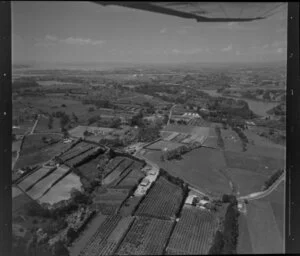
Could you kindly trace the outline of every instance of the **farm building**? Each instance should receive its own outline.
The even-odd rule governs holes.
[[[185,203],[186,204],[192,205],[195,203],[195,199],[196,200],[199,198],[195,195],[189,195],[186,200]]]
[[[84,132],[86,131],[95,135],[105,135],[109,134],[109,133],[114,131],[116,129],[110,128],[101,127],[85,126],[78,126],[73,129],[69,131],[69,134],[74,137],[79,138],[84,138]]]
[[[210,202],[206,200],[204,200],[203,199],[199,201],[199,204],[204,206],[208,204]]]
[[[194,118],[194,117],[198,118],[201,116],[197,113],[187,112],[183,114],[183,117],[190,117]]]

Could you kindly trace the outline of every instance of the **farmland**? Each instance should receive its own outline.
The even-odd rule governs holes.
[[[46,147],[52,144],[54,144],[61,140],[62,139],[62,135],[58,134],[33,134],[25,136],[24,141],[22,147],[22,155],[25,154],[25,155],[28,154],[41,150]],[[46,142],[46,140],[48,140],[51,142]]]
[[[182,160],[176,161],[161,162],[160,157],[160,153],[156,152],[148,152],[143,156],[147,159],[156,163],[175,177],[179,177],[195,187],[207,193],[212,193],[217,195],[221,195],[224,193],[230,193],[231,190],[228,181],[218,170],[219,169],[226,168],[225,158],[224,160],[223,152],[214,149],[204,148],[200,148],[192,151],[184,155]]]
[[[119,209],[119,214],[122,216],[127,217],[125,216],[130,216],[134,214],[134,212],[143,198],[142,196],[133,196],[135,197],[130,197],[125,200],[122,205]]]
[[[209,211],[195,208],[194,206],[184,206],[181,213],[181,216],[175,227],[170,239],[167,249],[167,253],[172,255],[173,253],[178,254],[194,254],[198,255],[207,254],[212,242],[213,236],[216,229],[216,221],[213,215]]]
[[[248,170],[253,172],[258,173],[269,175],[273,173],[273,171],[278,169],[280,168],[284,168],[284,160],[282,159],[268,157],[262,156],[255,154],[247,154],[235,152],[230,152],[228,151],[224,153],[227,165],[230,168],[238,168]]]
[[[242,152],[242,144],[238,136],[235,131],[234,131],[230,128],[226,129],[220,129],[221,131],[221,135],[224,142],[224,149],[227,151],[238,152]]]
[[[237,190],[241,196],[256,192],[261,190],[263,186],[265,181],[268,179],[268,175],[261,173],[252,172],[247,170],[232,168],[227,168],[226,171],[230,178],[237,188]]]
[[[84,142],[79,142],[73,147],[68,150],[59,156],[60,160],[64,162],[73,158],[87,151],[96,147],[97,146]]]
[[[78,238],[72,245],[70,248],[70,256],[78,256],[88,242],[96,232],[97,230],[105,220],[108,217],[105,215],[100,214],[102,213],[98,213],[87,225],[87,226],[80,236]]]
[[[14,169],[22,168],[26,166],[29,166],[39,164],[45,162],[49,160],[63,151],[69,148],[70,144],[66,144],[61,141],[60,142],[41,148],[43,149],[26,154],[21,151],[20,156],[18,160],[15,165]]]
[[[98,228],[97,230],[89,240],[78,256],[89,256],[108,255],[112,255],[117,247],[118,243],[130,225],[133,220],[132,216],[123,218],[117,215],[111,215],[106,218]]]
[[[163,149],[167,148],[168,150],[172,150],[177,148],[181,146],[182,144],[176,142],[172,142],[160,140],[161,141],[154,142],[156,143],[150,144],[151,145],[147,146],[147,149],[152,150],[162,151]]]
[[[133,170],[123,179],[116,185],[116,187],[121,188],[131,188],[137,185],[140,180],[144,177],[144,175],[140,170],[142,166],[142,164],[137,162],[135,162],[131,168],[133,168]]]
[[[104,188],[100,188],[94,192],[94,196],[93,201],[94,207],[103,214],[106,215],[115,214],[118,210],[125,199],[128,197],[129,191],[128,189],[121,189],[107,188],[109,189]]]
[[[13,174],[21,178],[14,182],[13,203],[14,234],[20,237],[25,233],[24,244],[31,250],[32,238],[37,238],[37,243],[50,249],[56,248],[55,241],[61,241],[61,246],[69,249],[71,256],[126,255],[166,255],[207,254],[224,242],[222,252],[235,251],[235,240],[238,239],[237,253],[275,253],[282,252],[284,241],[284,188],[282,183],[270,194],[262,198],[230,204],[232,208],[227,208],[227,201],[235,201],[235,196],[243,196],[260,191],[266,179],[285,164],[285,148],[262,137],[269,135],[284,125],[283,121],[270,120],[270,128],[267,120],[255,118],[245,102],[212,97],[202,92],[202,88],[211,87],[222,90],[229,86],[257,85],[259,76],[256,69],[247,68],[230,71],[226,65],[213,71],[205,67],[181,68],[166,67],[154,68],[142,67],[105,71],[32,70],[25,75],[34,77],[41,85],[36,87],[20,87],[14,87],[13,132],[25,136]],[[166,148],[171,151],[182,146],[175,157],[164,158],[162,151]],[[94,217],[85,225],[80,225],[87,215]],[[14,140],[15,152],[22,143]],[[240,131],[234,127],[246,125]],[[254,72],[253,82],[249,79]],[[32,129],[37,118],[37,126]],[[259,123],[265,127],[258,128]]]
[[[271,252],[276,253],[284,253],[284,243],[285,239],[284,230],[285,202],[284,193],[285,185],[283,181],[281,183],[270,195],[258,200],[250,201],[247,207],[247,214],[239,216],[239,232],[238,253],[267,253]]]
[[[45,195],[40,198],[39,197],[39,202],[42,203],[47,203],[51,205],[64,200],[68,200],[71,196],[71,193],[73,189],[80,191],[82,186],[80,180],[78,176],[72,173],[70,173],[62,179],[49,190]]]
[[[253,251],[253,253],[261,253],[259,254],[268,253],[284,253],[283,246],[283,241],[275,219],[271,205],[267,202],[261,202],[255,201],[251,202],[248,208],[247,218],[247,222],[251,240]]]
[[[32,186],[47,175],[49,173],[50,175],[51,171],[54,171],[54,169],[49,167],[43,167],[39,169],[38,169],[32,173],[28,176],[23,179],[22,180],[18,185],[23,191],[26,191]]]
[[[56,169],[47,176],[33,185],[30,189],[26,191],[29,196],[33,199],[35,200],[39,198],[45,194],[56,182],[69,172],[69,170],[68,168],[64,168],[60,167]]]
[[[40,116],[36,127],[34,131],[36,133],[60,133],[61,131],[60,120],[57,118],[53,118],[52,125],[50,125],[49,117]]]
[[[124,160],[120,162],[120,163],[116,168],[112,170],[110,174],[107,175],[103,181],[103,184],[107,185],[110,184],[120,178],[122,173],[134,163],[134,161],[128,158],[124,158]]]
[[[118,249],[115,255],[162,255],[164,248],[166,244],[172,228],[173,222],[169,221],[151,218],[141,217],[137,217],[125,237]]]
[[[92,181],[99,176],[100,173],[98,169],[97,170],[97,166],[99,162],[102,159],[103,155],[100,155],[96,157],[85,163],[84,163],[77,167],[77,169],[80,173],[80,175],[84,177],[89,181],[91,182]]]
[[[138,216],[143,216],[154,217],[162,219],[170,219],[175,218],[180,206],[183,199],[183,193],[182,189],[178,186],[170,182],[163,177],[160,177],[155,183],[148,193],[146,197],[140,204],[135,214]]]

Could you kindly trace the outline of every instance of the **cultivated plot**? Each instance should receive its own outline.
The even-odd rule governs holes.
[[[81,185],[80,179],[76,174],[70,173],[62,179],[56,184],[43,196],[39,199],[39,202],[44,203],[48,203],[51,205],[64,200],[68,200],[71,196],[71,194],[72,190],[77,189],[75,190],[81,191],[82,183]]]
[[[280,233],[271,205],[267,202],[260,202],[255,200],[250,202],[247,208],[247,222],[252,245],[253,253],[257,254],[274,253],[284,253],[283,247],[284,245],[283,240]]]
[[[231,189],[227,178],[217,170],[226,168],[226,163],[224,157],[223,152],[215,149],[203,148],[198,148],[184,155],[183,154],[183,159],[179,160],[166,161],[162,162],[160,159],[161,153],[159,152],[153,152],[147,151],[144,157],[157,164],[174,176],[182,179],[188,183],[204,192],[208,193],[212,193],[218,195],[222,195],[225,193],[231,193]]]
[[[163,219],[170,219],[174,218],[178,211],[180,206],[183,199],[183,193],[182,189],[178,186],[170,182],[163,177],[160,177],[155,183],[139,206],[135,214],[135,215],[140,216],[156,217]]]
[[[162,255],[164,248],[166,244],[172,228],[173,222],[169,221],[152,218],[138,217],[134,222],[118,249],[115,255]]]
[[[69,168],[63,167],[59,167],[50,174],[43,179],[38,182],[31,188],[27,191],[27,193],[31,198],[35,200],[40,198],[42,196],[57,182],[62,178],[69,172]]]
[[[167,249],[168,254],[193,254],[198,255],[207,254],[211,246],[213,239],[213,237],[217,227],[217,223],[215,217],[209,211],[200,209],[193,206],[184,206],[181,213],[181,216],[175,227],[174,231],[172,233]]]
[[[25,177],[22,181],[18,183],[18,187],[20,187],[23,191],[27,191],[29,188],[42,179],[52,172],[56,168],[50,167],[43,167],[38,169],[29,175]]]
[[[114,252],[117,248],[118,244],[126,232],[130,225],[133,220],[133,217],[126,217],[122,218],[121,216],[115,215],[111,215],[106,218],[98,228],[97,230],[89,240],[79,254],[79,256],[87,256],[110,255],[114,255]]]

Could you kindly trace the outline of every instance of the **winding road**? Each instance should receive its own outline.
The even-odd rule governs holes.
[[[259,192],[252,193],[246,196],[239,197],[236,199],[241,200],[245,200],[245,199],[249,201],[254,200],[260,199],[267,196],[273,192],[278,186],[281,182],[285,180],[285,177],[286,173],[284,172],[268,189],[263,191]]]
[[[172,112],[176,105],[175,103],[171,108],[170,111],[168,120],[167,125],[171,124],[170,123],[171,118],[172,116]]]

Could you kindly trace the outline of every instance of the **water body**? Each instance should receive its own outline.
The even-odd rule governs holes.
[[[239,98],[227,96],[223,96],[222,94],[217,92],[217,90],[201,90],[207,93],[211,96],[216,97],[220,97],[229,98],[237,100],[238,99],[246,101],[248,104],[250,109],[256,114],[260,116],[268,116],[267,111],[268,111],[273,108],[279,104],[278,102],[270,102],[258,101],[250,99],[244,98]]]

